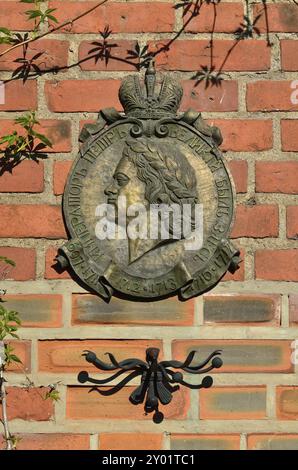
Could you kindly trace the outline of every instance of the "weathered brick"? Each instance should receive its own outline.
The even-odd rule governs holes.
[[[66,181],[68,175],[72,165],[73,161],[56,161],[55,163],[54,161],[53,176],[53,190],[55,195],[59,195],[63,194]]]
[[[102,450],[159,450],[163,448],[162,444],[163,442],[163,435],[159,433],[158,434],[140,433],[101,433],[99,439],[99,449]]]
[[[28,31],[34,27],[34,20],[28,20],[28,16],[24,13],[29,9],[28,4],[20,3],[20,1],[6,1],[0,1],[0,24],[11,30],[18,31]],[[6,48],[10,47],[6,44]]]
[[[50,140],[52,144],[52,147],[46,147],[43,151],[48,153],[53,152],[67,153],[72,150],[71,137],[71,121],[67,120],[40,120],[40,125],[36,125],[34,129],[37,132],[46,135]],[[15,124],[13,120],[0,120],[1,130],[1,134],[7,134],[11,133],[16,129],[20,135],[24,135],[24,129],[20,126]],[[21,172],[23,168],[23,162],[21,166],[15,168],[19,168],[19,172]]]
[[[240,450],[240,436],[235,434],[171,434],[171,450]]]
[[[27,111],[28,109],[35,110],[37,109],[37,80],[28,80],[24,83],[19,80],[17,81],[10,81],[6,83],[1,85],[1,96],[3,93],[3,100],[0,100],[0,111]],[[1,135],[3,135],[2,124],[3,120],[1,123]]]
[[[3,279],[12,280],[22,281],[27,280],[34,279],[36,274],[36,252],[34,248],[24,248],[18,247],[2,246],[0,249],[0,256],[4,256],[12,260],[16,263],[15,268],[0,261],[1,271],[1,276]]]
[[[30,61],[41,71],[49,70],[68,66],[68,53],[69,43],[68,41],[64,41],[49,39],[40,39],[29,44],[25,55],[24,53],[23,55],[22,48],[17,48],[8,54],[0,58],[0,70],[7,71],[13,71],[20,67],[22,64],[16,61],[19,59],[24,59]],[[0,47],[0,53],[4,51],[8,46],[3,43]],[[38,54],[42,54],[35,59],[33,58]]]
[[[298,12],[297,5],[286,3],[280,3],[276,4],[266,4],[265,6],[260,4],[254,6],[253,10],[255,19],[260,13],[262,15],[258,21],[257,20],[256,27],[262,32],[267,32],[268,29],[270,33],[271,32],[298,32]],[[268,25],[267,26],[266,16],[268,21]]]
[[[240,324],[247,323],[252,326],[280,326],[281,297],[279,295],[253,294],[228,294],[222,295],[210,294],[204,296],[204,323],[215,324],[221,323],[226,324]]]
[[[262,40],[236,41],[222,39],[213,41],[213,63],[215,70],[230,71],[253,71],[268,70],[270,67],[270,52],[266,42]],[[176,40],[167,50],[167,45],[168,41],[158,42],[150,42],[150,49],[156,56],[156,64],[157,68],[167,70],[194,71],[200,71],[203,66],[210,66],[210,40]]]
[[[246,99],[247,105],[247,110],[251,112],[260,111],[298,111],[298,100],[292,98],[298,93],[291,87],[293,82],[280,80],[280,81],[269,80],[271,81],[264,80],[250,83],[247,86],[247,95]]]
[[[60,269],[58,272],[55,268],[57,264],[57,263],[55,259],[58,253],[58,249],[54,247],[50,247],[46,250],[45,265],[45,279],[69,279],[71,278],[67,270],[61,272]]]
[[[256,162],[255,170],[256,170],[256,192],[273,193],[298,194],[298,184],[296,176],[298,169],[298,162],[285,161],[279,162]]]
[[[39,193],[43,192],[44,188],[44,166],[43,162],[37,161],[23,161],[22,163],[14,167],[11,171],[7,171],[3,173],[0,177],[1,179],[0,192],[4,193],[9,192],[18,192]]]
[[[227,162],[227,166],[231,173],[233,181],[234,181],[235,187],[237,193],[246,193],[247,191],[248,168],[248,165],[247,161],[243,160],[233,160]]]
[[[298,250],[294,249],[286,249],[282,250],[258,250],[255,254],[255,271],[256,279],[260,279],[278,281],[298,281]]]
[[[107,58],[102,56],[102,50],[100,46],[102,42],[100,40],[94,41],[83,41],[79,47],[79,57],[80,67],[82,70],[113,71],[135,71],[139,62],[139,58],[129,58],[130,54],[130,51],[134,51],[137,43],[136,41],[119,40],[118,39],[112,40],[107,39],[107,46],[108,54]]]
[[[289,296],[289,311],[290,323],[294,325],[297,324],[298,324],[298,295],[294,295],[294,294]]]
[[[279,220],[278,205],[255,205],[251,206],[243,205],[238,205],[236,211],[236,217],[231,236],[232,238],[247,237],[260,238],[273,237],[277,237],[279,233]]]
[[[217,32],[234,33],[239,28],[240,24],[243,20],[243,4],[234,2],[232,3],[219,3],[215,5],[211,3],[203,3],[199,10],[198,16],[192,17],[191,21],[189,21],[190,13],[185,15],[184,18],[185,31],[194,33],[199,32]],[[214,15],[216,15],[216,19],[214,22]]]
[[[214,420],[214,419],[225,420],[266,419],[266,387],[262,386],[248,387],[226,386],[224,387],[213,387],[209,389],[201,389],[199,393],[200,397],[200,418]]]
[[[70,450],[90,450],[90,436],[85,434],[56,433],[48,433],[40,434],[34,433],[32,434],[17,434],[16,437],[19,438],[17,445],[17,450]]]
[[[298,71],[298,42],[294,40],[288,39],[284,39],[280,41],[281,49],[281,55],[282,69],[285,71]]]
[[[57,239],[66,237],[60,206],[38,205],[28,204],[0,205],[0,217],[2,222],[0,226],[0,237],[22,238],[46,238]]]
[[[215,369],[212,373],[283,373],[288,373],[293,372],[293,364],[291,364],[291,341],[277,340],[220,340],[175,340],[172,344],[172,354],[174,358],[181,361],[193,350],[197,350],[193,363],[199,363],[216,350],[222,349],[223,366],[217,370]]]
[[[100,109],[108,107],[114,107],[118,110],[121,110],[121,106],[118,99],[118,91],[120,84],[120,80],[66,80],[62,81],[50,81],[45,83],[45,93],[49,109],[53,112],[78,112],[82,111],[91,112],[98,112]]]
[[[33,387],[26,388],[16,387],[7,387],[7,411],[9,420],[19,419],[29,421],[48,421],[53,416],[54,410],[53,401],[45,398],[48,389],[44,387],[33,388]],[[2,409],[0,409],[0,415],[2,418]]]
[[[108,24],[113,33],[157,32],[172,32],[174,24],[174,11],[171,3],[158,3],[148,2],[137,2],[133,4],[133,7],[129,4],[117,2],[110,3],[103,5],[74,23],[70,26],[63,28],[62,31],[74,33],[97,33],[103,30]],[[55,15],[60,22],[70,19],[70,8],[71,10],[71,17],[75,17],[98,3],[95,1],[86,1],[80,2],[61,0],[53,0],[49,2],[49,8],[57,8]]]
[[[298,420],[298,386],[281,386],[277,388],[276,396],[277,410],[277,418],[279,419],[294,420]]]
[[[293,239],[297,240],[298,238],[298,207],[297,205],[295,206],[288,206],[287,209],[287,236],[289,239]]]
[[[271,434],[248,434],[247,439],[248,450],[298,450],[298,434]]]
[[[272,149],[273,144],[273,132],[272,121],[267,119],[266,120],[256,119],[245,120],[231,119],[217,119],[215,120],[209,120],[209,124],[220,127],[223,137],[223,143],[220,148],[224,151],[245,152],[255,152]]]
[[[18,311],[22,323],[22,327],[58,327],[62,326],[62,296],[58,295],[32,294],[21,294],[17,295],[5,295],[6,305],[7,308]]]
[[[219,112],[238,111],[238,82],[230,80],[224,81],[220,87],[211,87],[205,88],[205,83],[201,82],[196,85],[196,80],[186,80],[182,82],[184,93],[180,108],[182,111],[186,111],[189,107],[201,112]]]
[[[117,324],[154,325],[193,325],[194,303],[193,299],[183,303],[174,298],[159,301],[157,309],[155,302],[142,303],[126,301],[124,302],[114,297],[108,305],[98,297],[93,295],[82,295],[73,295],[73,302],[72,306],[73,310],[72,319],[73,324],[85,324],[86,326],[92,324]]]
[[[13,362],[5,369],[9,372],[27,373],[31,372],[31,341],[17,340],[11,340],[7,342],[13,349],[13,353],[22,361],[21,365],[20,363]]]
[[[122,339],[118,341],[116,340],[61,340],[55,341],[47,340],[38,342],[39,370],[46,372],[76,372],[82,369],[93,372],[94,366],[86,362],[85,357],[82,356],[84,350],[91,350],[100,358],[104,361],[110,363],[109,358],[105,354],[111,351],[118,361],[126,359],[129,357],[145,358],[145,352],[148,347],[156,347],[162,350],[162,342],[158,340],[126,340]]]
[[[129,400],[129,396],[136,387],[126,386],[116,394],[112,395],[107,398],[95,392],[88,394],[88,387],[76,387],[74,386],[67,389],[67,398],[66,415],[67,419],[82,420],[94,420],[98,419],[107,420],[133,420],[152,420],[152,414],[145,415],[142,407],[136,406],[132,406]],[[185,419],[189,406],[189,393],[186,389],[175,392],[175,399],[167,406],[160,406],[160,410],[164,413],[166,419],[174,419],[181,420]]]
[[[298,120],[291,120],[285,119],[287,120],[281,120],[281,130],[282,150],[285,151],[290,151],[288,152],[294,151],[292,152],[298,151],[298,144],[297,140],[298,128]],[[289,179],[290,177],[292,175],[289,175]],[[294,162],[291,163],[294,164]],[[298,45],[298,40],[297,43]],[[297,161],[296,164],[297,166]]]

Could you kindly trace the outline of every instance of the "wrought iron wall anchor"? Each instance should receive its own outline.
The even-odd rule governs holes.
[[[180,385],[193,389],[208,388],[212,386],[214,380],[209,376],[205,376],[200,384],[195,385],[185,382],[183,376],[182,372],[170,370],[173,369],[180,369],[191,374],[204,374],[216,368],[220,368],[223,363],[220,357],[221,350],[217,350],[213,352],[203,361],[196,365],[191,365],[196,351],[191,351],[183,363],[175,360],[158,362],[158,358],[160,350],[156,348],[148,348],[146,351],[146,362],[135,358],[131,358],[118,362],[111,353],[105,353],[110,357],[111,364],[106,363],[97,358],[96,354],[91,351],[84,351],[83,355],[89,363],[93,364],[98,369],[106,371],[119,370],[109,378],[100,380],[91,378],[87,371],[81,371],[78,376],[78,382],[83,383],[90,382],[97,385],[96,386],[91,387],[90,391],[96,391],[102,395],[107,396],[115,394],[133,379],[141,375],[141,383],[131,394],[129,398],[130,402],[135,405],[142,404],[145,399],[144,409],[146,414],[154,412],[153,421],[158,424],[162,422],[164,418],[163,413],[159,411],[159,403],[166,405],[170,403],[172,399],[172,394],[180,388]],[[98,385],[104,385],[129,371],[133,371],[116,385],[109,389],[99,389]]]

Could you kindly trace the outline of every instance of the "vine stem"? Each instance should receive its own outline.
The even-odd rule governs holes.
[[[4,433],[6,444],[6,450],[13,450],[13,448],[11,440],[11,436],[9,430],[8,420],[7,413],[7,407],[6,394],[4,374],[4,345],[3,341],[0,341],[0,395],[2,407],[2,422],[4,429]]]
[[[57,26],[52,28],[46,32],[35,37],[28,39],[13,46],[5,50],[1,53],[0,54],[0,58],[13,50],[17,48],[25,45],[29,43],[34,42],[70,24],[72,24],[93,11],[104,4],[109,0],[102,0],[102,1],[82,13],[78,15],[74,18],[70,20],[67,20],[61,24]]]

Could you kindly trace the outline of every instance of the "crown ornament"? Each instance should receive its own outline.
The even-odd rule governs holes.
[[[153,60],[151,60],[145,74],[145,86],[142,86],[137,75],[129,76],[123,80],[119,92],[119,99],[123,107],[126,116],[141,119],[159,119],[176,115],[183,95],[183,90],[181,84],[169,76],[164,76],[161,86],[159,94],[155,94],[156,80],[156,73]]]

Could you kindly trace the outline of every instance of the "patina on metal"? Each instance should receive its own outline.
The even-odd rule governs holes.
[[[205,124],[200,113],[190,109],[184,113],[177,113],[183,94],[181,85],[168,75],[163,77],[159,93],[154,93],[157,86],[154,66],[151,61],[145,75],[145,84],[142,86],[138,75],[130,75],[123,80],[119,92],[119,98],[125,113],[120,113],[113,108],[100,111],[97,122],[84,126],[80,138],[82,146],[69,175],[63,198],[63,212],[70,239],[59,251],[57,260],[62,268],[70,267],[87,288],[109,301],[114,294],[133,300],[156,300],[176,295],[183,301],[199,295],[213,288],[228,270],[233,273],[238,269],[239,252],[232,244],[229,237],[234,215],[234,193],[233,184],[218,146],[223,142],[219,129]],[[119,212],[116,202],[119,196],[125,196],[128,203],[149,205],[175,204],[179,207],[188,203],[192,209],[199,203],[203,208],[203,243],[199,249],[185,250],[186,234],[182,233],[179,240],[173,237],[142,240],[129,239],[98,239],[95,233],[98,220],[96,208],[103,203],[113,204]]]
[[[148,348],[146,351],[146,362],[136,358],[131,358],[118,362],[111,353],[107,353],[110,359],[111,363],[106,363],[99,359],[93,351],[85,351],[83,355],[89,363],[93,364],[97,369],[105,371],[118,371],[110,377],[102,380],[91,378],[87,371],[80,372],[78,376],[78,382],[83,383],[89,382],[97,385],[91,387],[90,391],[95,391],[104,396],[110,396],[116,393],[135,378],[141,376],[141,383],[131,394],[129,398],[130,402],[135,405],[141,404],[145,402],[144,407],[145,414],[153,413],[153,421],[158,424],[162,422],[164,418],[164,414],[159,410],[159,404],[167,405],[172,401],[173,393],[179,390],[180,386],[184,386],[191,389],[210,388],[213,384],[213,380],[211,376],[205,376],[200,384],[192,384],[184,381],[183,373],[176,370],[179,369],[189,374],[204,374],[222,366],[222,360],[219,356],[221,351],[217,350],[210,354],[205,360],[198,364],[194,365],[192,364],[196,351],[191,351],[183,362],[175,360],[165,361],[158,361],[159,352],[159,348]],[[111,388],[107,389],[105,385],[124,374],[130,372],[125,378],[116,385]],[[104,386],[100,389],[98,385]]]

